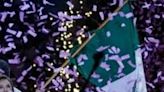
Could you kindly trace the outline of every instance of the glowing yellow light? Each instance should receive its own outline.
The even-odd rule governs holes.
[[[51,71],[51,69],[49,68],[46,70]]]
[[[71,88],[71,84],[68,84],[68,88]]]
[[[67,46],[64,45],[63,48],[66,49],[67,49]]]
[[[61,34],[62,37],[65,35]]]
[[[73,14],[73,11],[71,9],[70,13]]]
[[[53,17],[50,17],[50,20],[53,20]]]
[[[84,38],[85,38],[85,35],[84,34],[80,35]]]
[[[56,51],[59,51],[59,48],[56,48]]]
[[[79,84],[77,83],[75,83],[76,88],[79,88]]]
[[[59,39],[63,41],[65,39],[62,37]]]
[[[33,67],[36,67],[36,64],[33,64]]]
[[[68,44],[71,44],[71,41],[68,41]]]
[[[55,64],[51,63],[49,63],[53,66]]]
[[[34,87],[35,88],[38,86],[35,84]]]
[[[65,92],[68,92],[68,89],[65,89]]]
[[[66,45],[67,44],[66,41],[63,41],[63,44]]]
[[[68,33],[65,32],[62,34],[66,35]]]
[[[83,4],[83,1],[79,1],[80,4]]]
[[[70,46],[69,44],[69,48],[73,48],[73,47],[72,43]]]
[[[80,90],[75,88],[74,87],[73,92],[80,92]]]
[[[92,11],[90,11],[89,13],[91,16],[92,12]]]
[[[69,78],[69,74],[66,74],[65,76],[68,80]]]
[[[65,51],[68,53],[71,51],[68,49]]]
[[[56,42],[59,42],[58,38],[57,40],[56,38]]]

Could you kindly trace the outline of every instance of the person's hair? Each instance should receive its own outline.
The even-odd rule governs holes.
[[[12,92],[14,92],[14,89],[13,84],[10,78],[5,75],[1,74],[0,75],[0,81],[3,80],[8,80],[10,83],[12,88]]]
[[[10,69],[9,64],[5,61],[1,59],[0,60],[0,73],[1,73],[9,77],[10,77]]]

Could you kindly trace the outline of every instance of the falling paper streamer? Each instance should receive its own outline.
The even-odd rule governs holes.
[[[23,4],[25,5],[21,5],[19,8],[23,11],[24,11],[30,8],[30,5],[25,3]]]
[[[117,1],[115,0],[112,1],[114,2],[110,3],[111,6],[116,5]]]

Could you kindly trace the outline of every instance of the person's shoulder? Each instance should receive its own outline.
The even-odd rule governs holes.
[[[14,92],[23,92],[18,89],[14,87]]]

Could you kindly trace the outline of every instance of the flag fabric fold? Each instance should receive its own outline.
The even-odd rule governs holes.
[[[114,18],[108,22],[100,29],[95,30],[96,34],[75,57],[70,59],[69,61],[74,64],[77,65],[79,71],[81,75],[91,83],[97,87],[100,88],[106,92],[146,92],[146,88],[145,83],[143,68],[141,57],[142,56],[138,56],[138,45],[139,45],[137,33],[136,29],[133,23],[133,15],[131,7],[129,3],[127,3],[122,7],[120,11],[118,11],[116,16],[112,17]],[[138,82],[143,85],[142,88],[138,86]],[[144,90],[140,91],[135,91],[140,88]],[[73,48],[72,52],[73,51],[74,51],[78,48]],[[138,71],[141,70],[143,71]],[[143,76],[138,76],[141,75]]]

